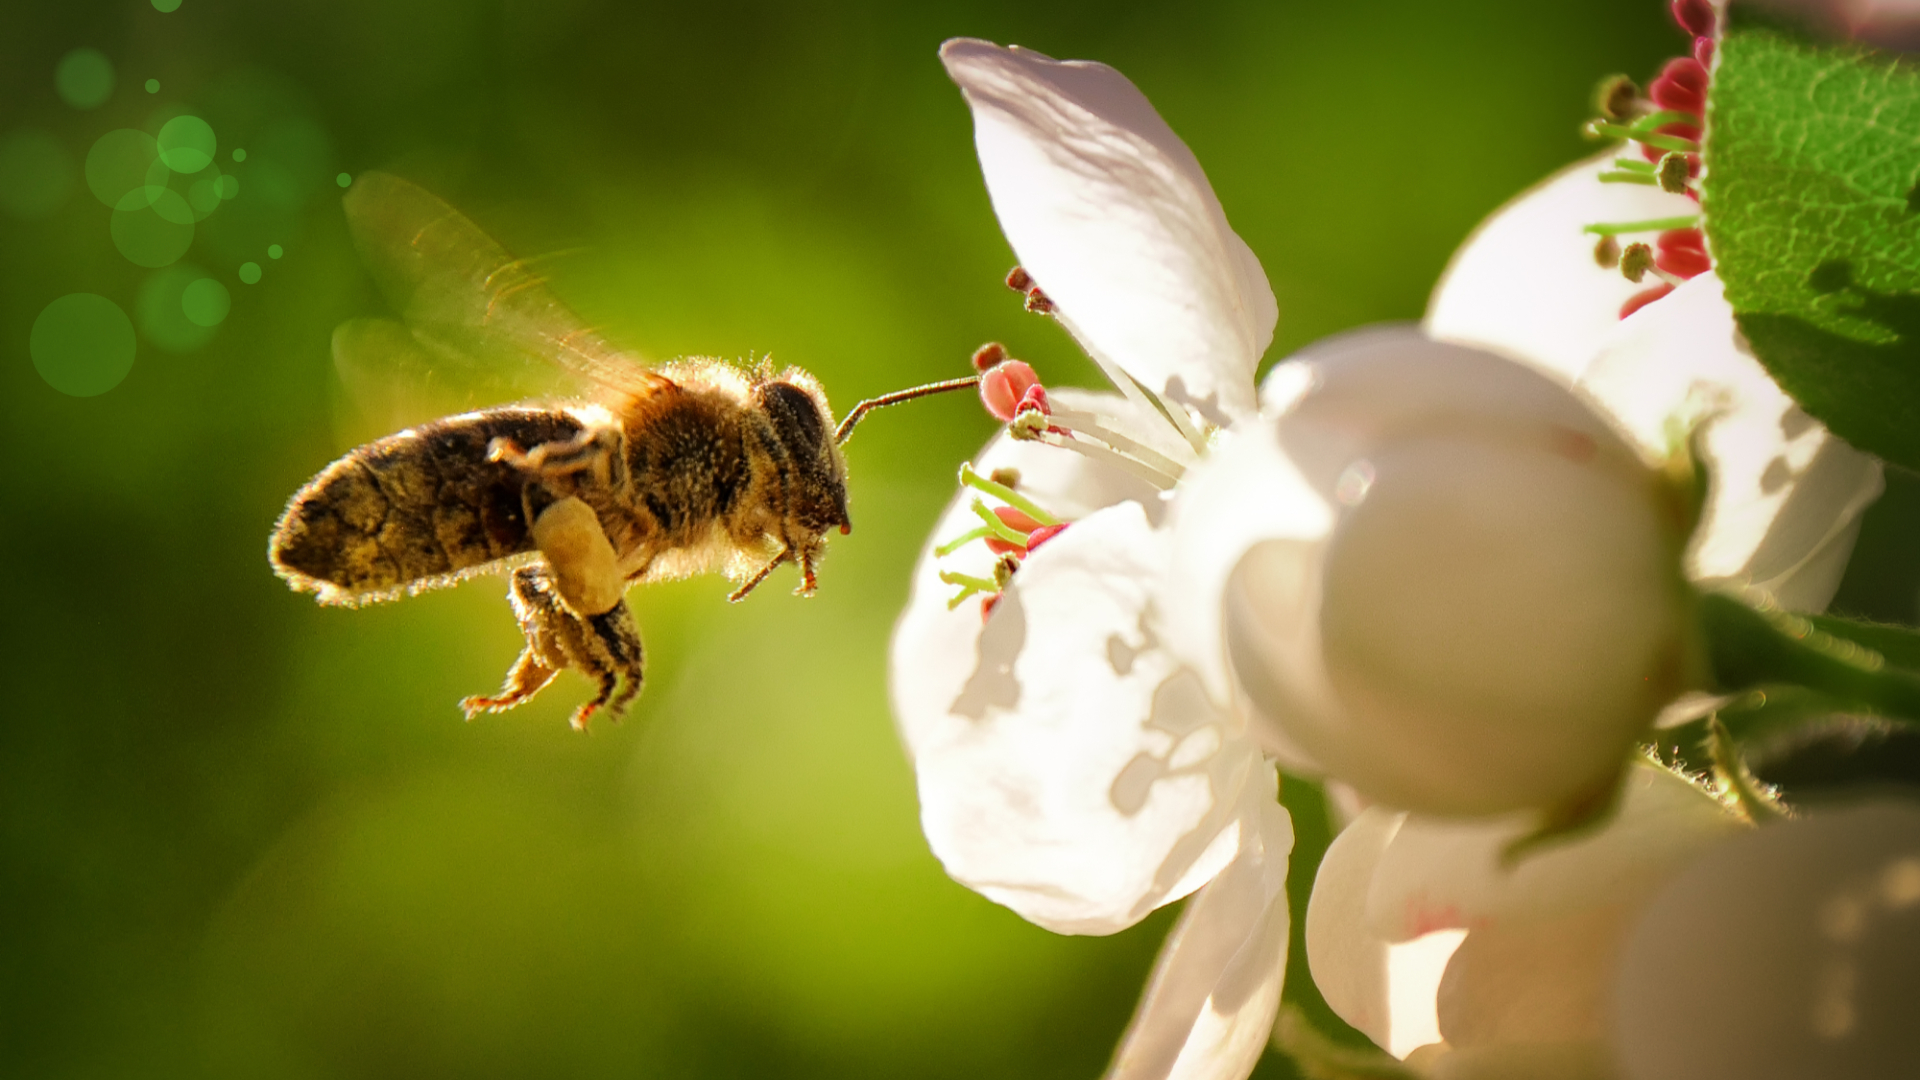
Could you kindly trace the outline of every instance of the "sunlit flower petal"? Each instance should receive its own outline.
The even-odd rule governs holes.
[[[1746,349],[1715,273],[1688,280],[1671,295],[1622,321],[1579,381],[1650,453],[1667,454],[1686,414],[1706,419],[1703,447],[1713,488],[1689,558],[1689,577],[1704,584],[1754,585],[1768,590],[1787,608],[1821,610],[1835,591],[1862,512],[1880,495],[1883,485],[1881,463],[1830,434],[1783,393]]]
[[[956,879],[1041,925],[1064,932],[1110,933],[1202,885],[1236,854],[1238,797],[1258,759],[1245,734],[1157,644],[1148,620],[1149,594],[1165,560],[1166,537],[1151,527],[1141,501],[1089,505],[1123,494],[1142,497],[1133,478],[1052,448],[1001,441],[982,457],[982,469],[1012,464],[1022,470],[1021,491],[1057,509],[1084,516],[1030,555],[984,627],[973,604],[949,612],[933,557],[924,557],[912,600],[895,633],[892,682],[897,717],[918,773],[924,830],[935,853]],[[963,531],[960,508],[950,512],[936,538]]]
[[[1272,336],[1278,310],[1256,257],[1232,231],[1198,162],[1136,87],[1112,67],[1085,61],[1059,62],[1028,50],[959,38],[943,45],[942,58],[973,111],[978,152],[996,213],[1016,255],[1088,351],[1166,397],[1193,405],[1216,422],[1252,413],[1253,373]]]
[[[1441,929],[1404,942],[1390,942],[1375,932],[1366,919],[1367,900],[1380,859],[1407,815],[1375,806],[1362,812],[1330,845],[1317,872],[1306,918],[1306,949],[1316,983],[1332,1010],[1388,1051],[1403,1059],[1416,1048],[1441,1041],[1435,999],[1447,962],[1465,934],[1458,929]]]
[[[1599,173],[1625,150],[1615,149],[1564,168],[1493,212],[1457,251],[1430,299],[1424,327],[1435,338],[1473,345],[1551,370],[1570,380],[1578,376],[1617,323],[1622,303],[1645,287],[1597,264],[1592,252],[1597,238],[1582,231],[1587,224],[1658,219],[1698,213],[1699,206],[1685,196],[1642,185],[1600,183]]]
[[[1616,816],[1599,833],[1530,854],[1512,866],[1503,860],[1504,849],[1535,826],[1524,816],[1476,820],[1442,819],[1369,808],[1329,848],[1306,916],[1307,954],[1317,983],[1333,1009],[1388,1050],[1404,1056],[1427,1031],[1442,1033],[1453,1052],[1516,1043],[1559,1044],[1562,1052],[1584,1060],[1603,1033],[1605,990],[1626,921],[1645,898],[1696,854],[1746,827],[1701,789],[1661,769],[1642,764],[1630,772]],[[1421,964],[1388,965],[1395,949],[1424,948]],[[1436,981],[1435,959],[1447,967]]]
[[[1289,919],[1285,886],[1287,859],[1293,840],[1290,819],[1276,803],[1272,771],[1263,769],[1243,795],[1242,846],[1234,861],[1192,898],[1163,948],[1143,1001],[1107,1075],[1111,1080],[1235,1080],[1248,1074],[1266,1046],[1277,1008],[1287,958]]]

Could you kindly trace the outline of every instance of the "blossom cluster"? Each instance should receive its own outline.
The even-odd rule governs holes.
[[[1865,509],[1881,492],[1881,463],[1832,434],[1777,386],[1742,340],[1696,217],[1716,11],[1687,0],[1674,9],[1692,44],[1648,89],[1604,92],[1602,125],[1637,141],[1647,168],[1614,150],[1557,173],[1495,213],[1455,255],[1420,325],[1363,329],[1308,346],[1255,379],[1280,314],[1258,258],[1233,230],[1198,161],[1134,85],[1113,68],[960,38],[940,53],[972,112],[980,164],[1029,309],[1060,321],[1112,381],[1111,392],[1054,388],[996,344],[976,354],[985,406],[1005,427],[962,472],[962,489],[931,535],[892,643],[892,696],[932,850],[955,880],[1057,933],[1113,933],[1190,896],[1111,1066],[1111,1078],[1246,1077],[1273,1036],[1293,924],[1285,893],[1294,833],[1276,794],[1283,774],[1322,780],[1349,818],[1319,866],[1304,924],[1307,959],[1326,1002],[1408,1071],[1443,1077],[1669,1075],[1672,1009],[1614,1009],[1672,981],[1674,942],[1701,913],[1661,890],[1753,831],[1754,809],[1720,786],[1642,756],[1655,725],[1696,717],[1714,684],[1698,598],[1721,593],[1767,609],[1818,612],[1833,595]],[[1886,924],[1920,901],[1899,846],[1867,852],[1854,891]],[[1610,222],[1641,222],[1657,238],[1619,250]]]

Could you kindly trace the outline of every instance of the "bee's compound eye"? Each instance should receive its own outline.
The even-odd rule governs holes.
[[[764,385],[760,391],[764,405],[791,450],[805,450],[817,452],[827,439],[826,423],[813,397],[791,383],[775,381]]]

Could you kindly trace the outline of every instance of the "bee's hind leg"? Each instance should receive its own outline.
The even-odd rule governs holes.
[[[635,623],[624,600],[599,615],[583,616],[570,609],[561,597],[551,572],[544,565],[532,565],[513,572],[509,595],[527,643],[496,697],[470,696],[460,704],[470,718],[482,711],[499,711],[517,706],[537,694],[562,668],[576,668],[599,684],[598,696],[575,710],[570,720],[574,729],[585,730],[591,717],[604,707],[616,720],[643,688],[644,653]]]

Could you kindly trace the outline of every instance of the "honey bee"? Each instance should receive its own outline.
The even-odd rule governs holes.
[[[570,667],[596,682],[598,693],[571,714],[576,730],[602,709],[617,718],[643,686],[644,651],[624,593],[633,584],[720,570],[741,583],[728,599],[740,601],[784,563],[798,564],[801,595],[811,594],[829,532],[851,532],[843,443],[871,408],[974,385],[978,376],[931,384],[863,401],[836,428],[825,392],[814,377],[797,367],[748,371],[718,360],[690,359],[652,368],[613,346],[574,315],[533,271],[441,199],[399,177],[371,172],[358,177],[344,201],[350,230],[377,282],[408,325],[346,323],[334,334],[336,354],[370,333],[408,334],[414,343],[446,356],[483,350],[559,367],[593,388],[589,401],[507,405],[445,417],[362,445],[328,466],[293,496],[270,536],[269,558],[274,571],[296,591],[313,593],[322,605],[359,606],[449,585],[476,574],[509,571],[509,598],[526,643],[497,694],[471,696],[459,703],[468,717],[521,705]]]

